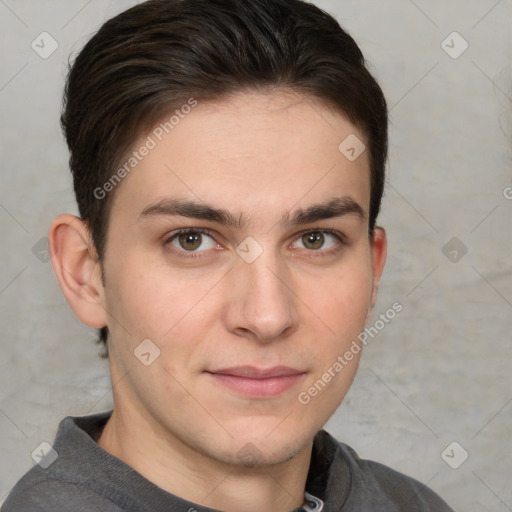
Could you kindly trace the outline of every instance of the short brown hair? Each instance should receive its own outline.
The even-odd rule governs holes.
[[[95,192],[108,182],[139,135],[148,130],[166,114],[183,105],[191,98],[198,100],[216,99],[244,89],[287,88],[322,100],[343,114],[366,135],[371,164],[371,189],[369,217],[369,230],[373,233],[383,194],[387,153],[388,121],[386,101],[379,85],[367,69],[363,55],[352,37],[342,29],[335,19],[314,5],[301,0],[149,0],[127,10],[106,22],[76,57],[67,77],[61,123],[70,152],[70,166],[80,215],[89,228],[101,264],[104,255],[110,208],[114,191],[100,198]],[[106,344],[108,332],[105,326],[100,332],[100,340]]]

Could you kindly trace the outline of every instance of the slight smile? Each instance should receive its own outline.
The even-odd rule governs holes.
[[[250,366],[241,366],[211,371],[206,371],[215,381],[243,395],[253,398],[269,398],[277,396],[294,386],[305,376],[306,372],[289,367],[281,366],[265,369],[261,369]]]

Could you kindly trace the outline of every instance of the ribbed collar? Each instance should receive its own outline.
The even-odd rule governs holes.
[[[163,510],[172,510],[178,512],[188,512],[192,509],[198,512],[218,512],[180,498],[156,486],[124,462],[105,451],[95,442],[111,415],[112,410],[91,415],[78,417],[67,417],[61,421],[53,448],[58,452],[58,459],[46,470],[55,478],[92,488],[95,492],[114,502],[127,511],[140,512],[159,512]],[[339,511],[350,493],[350,470],[341,452],[339,442],[322,429],[315,437],[313,446],[312,455],[306,486],[306,493],[323,501],[323,512]],[[291,512],[304,512],[304,508],[300,507]]]

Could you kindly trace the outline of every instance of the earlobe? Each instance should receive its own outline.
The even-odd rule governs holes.
[[[373,278],[373,285],[371,297],[371,305],[366,320],[366,324],[368,324],[372,314],[377,298],[379,285],[385,264],[387,255],[387,237],[384,228],[380,227],[376,227],[371,239],[372,264]]]
[[[85,324],[91,327],[100,328],[107,325],[107,316],[104,306],[104,291],[101,279],[101,268],[86,224],[78,217],[68,214],[62,214],[55,218],[51,225],[48,236],[51,257],[53,268],[63,293],[76,316]]]

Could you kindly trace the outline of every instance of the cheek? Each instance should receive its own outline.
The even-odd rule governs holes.
[[[123,342],[123,346],[132,351],[143,339],[150,339],[173,361],[187,357],[211,320],[218,312],[215,304],[211,303],[210,292],[219,278],[215,273],[196,275],[191,273],[181,272],[163,265],[161,261],[149,262],[147,257],[128,256],[118,259],[116,267],[112,270],[106,291],[107,308],[111,315],[112,335]]]
[[[164,330],[160,323],[165,320],[172,308],[166,307],[170,291],[167,286],[155,286],[158,282],[148,262],[143,262],[126,254],[111,259],[116,263],[110,265],[106,274],[106,283],[105,292],[106,308],[110,316],[109,329],[114,339],[123,341],[122,345],[131,350],[144,339],[158,339]],[[167,326],[166,331],[170,328],[172,324]]]
[[[310,358],[313,366],[311,376],[305,384],[298,399],[301,404],[312,404],[322,417],[329,417],[339,405],[351,385],[357,370],[362,351],[361,341],[357,338],[363,332],[366,318],[371,303],[372,275],[364,265],[356,265],[341,272],[327,280],[317,280],[323,289],[323,293],[317,292],[308,296],[308,304],[315,305],[314,313],[320,320],[321,328],[317,319],[310,332],[316,347]]]
[[[122,321],[127,330],[120,333],[123,338],[128,337],[139,340],[147,338],[154,339],[155,343],[163,342],[180,324],[180,320],[186,318],[193,305],[194,298],[193,287],[187,287],[184,278],[178,275],[172,275],[167,269],[136,258],[131,259],[127,258],[123,261],[120,261],[112,279],[109,296],[109,301],[113,312],[117,315],[116,320]]]
[[[309,292],[305,297],[313,312],[319,316],[336,336],[342,339],[346,339],[347,335],[355,335],[354,330],[362,330],[371,303],[372,289],[372,282],[371,265],[349,265],[339,272],[333,272],[328,275],[319,276],[313,280],[314,287],[309,286],[309,290],[316,289],[314,293]]]

